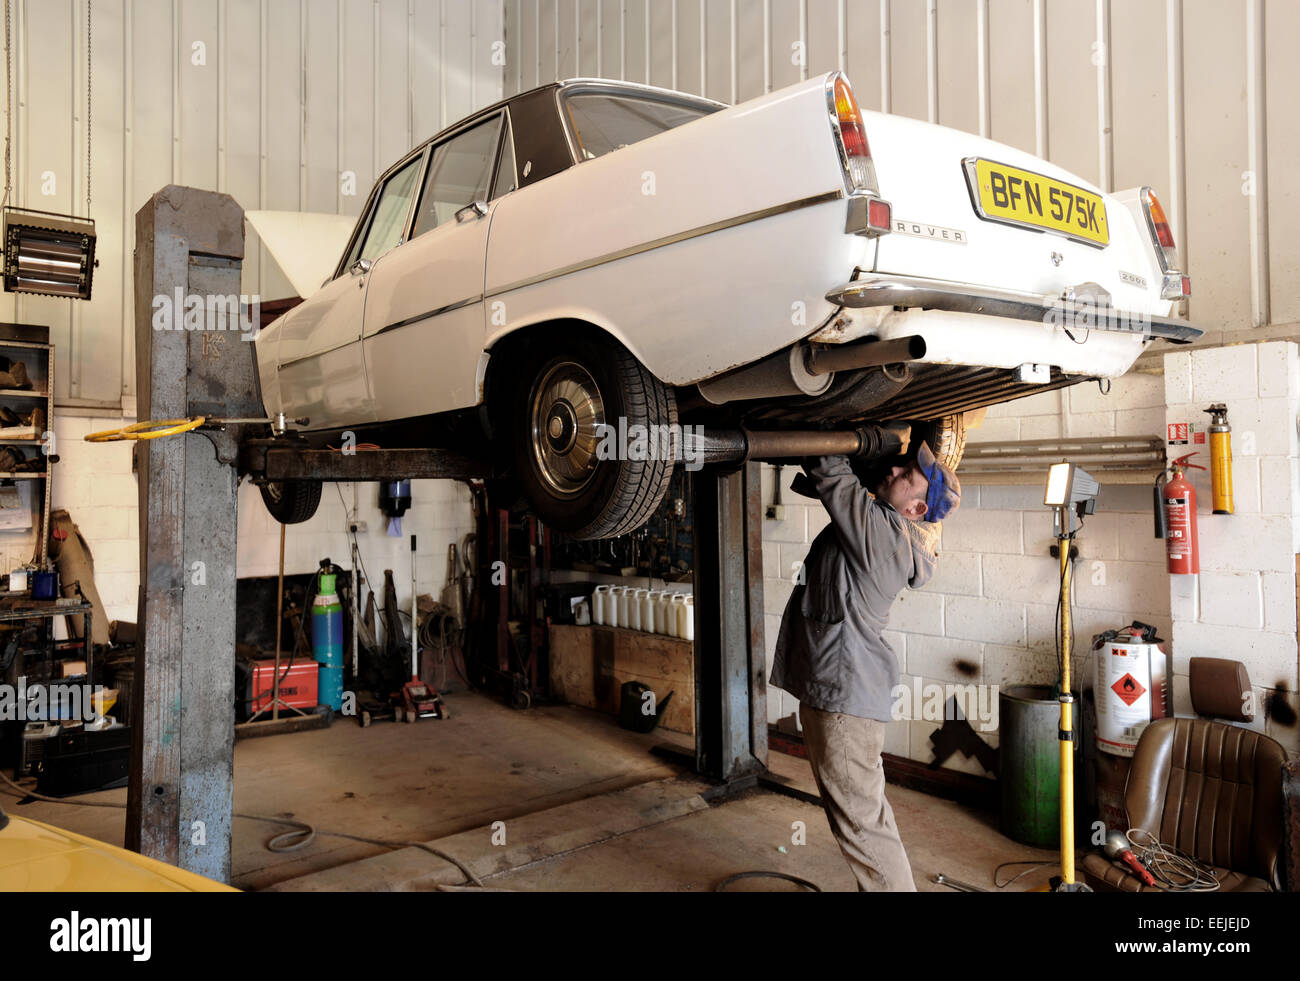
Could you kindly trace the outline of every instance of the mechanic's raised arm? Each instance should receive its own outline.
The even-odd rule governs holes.
[[[868,566],[869,541],[873,531],[884,518],[874,497],[861,483],[845,456],[824,456],[805,460],[804,467],[813,483],[817,495],[827,510],[842,550],[851,563],[862,570]]]

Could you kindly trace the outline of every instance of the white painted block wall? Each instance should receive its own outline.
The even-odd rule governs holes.
[[[1212,402],[1226,402],[1232,433],[1235,514],[1213,515],[1210,473],[1193,470],[1187,472],[1197,492],[1201,574],[1169,578],[1172,616],[1175,711],[1192,712],[1185,677],[1192,656],[1226,657],[1242,661],[1249,671],[1258,707],[1280,697],[1297,709],[1296,553],[1300,551],[1300,437],[1296,434],[1300,406],[1300,357],[1295,342],[1267,342],[1164,355],[1167,423],[1191,422],[1203,429],[1209,417],[1201,411]],[[1300,751],[1300,733],[1294,723],[1282,724],[1260,711],[1249,727],[1271,735],[1293,752]],[[1209,444],[1167,447],[1170,458],[1199,450],[1191,462],[1209,466]]]
[[[1095,633],[1137,620],[1156,624],[1174,658],[1176,712],[1191,714],[1186,687],[1187,658],[1196,652],[1236,657],[1247,663],[1261,699],[1280,681],[1296,692],[1295,553],[1300,542],[1300,468],[1296,447],[1296,400],[1300,384],[1294,344],[1263,344],[1168,356],[1165,376],[1135,372],[1116,380],[1107,395],[1093,382],[992,407],[971,442],[1111,435],[1164,437],[1168,395],[1171,415],[1199,412],[1213,401],[1228,400],[1234,437],[1237,514],[1228,519],[1210,516],[1208,480],[1202,478],[1202,577],[1190,610],[1180,606],[1165,567],[1164,542],[1153,537],[1150,486],[1103,485],[1096,510],[1079,533],[1074,593],[1075,644],[1086,649]],[[1053,523],[1040,486],[979,486],[966,481],[961,509],[944,524],[938,572],[927,588],[903,592],[895,606],[886,638],[898,655],[904,684],[1051,684],[1055,679],[1057,561],[1049,555]],[[765,632],[769,672],[782,610],[792,590],[793,570],[828,519],[820,504],[784,491],[785,521],[764,521]],[[929,736],[941,723],[915,720],[889,726],[885,751],[928,763],[933,758]],[[792,718],[798,702],[780,689],[769,690],[769,722]],[[1293,752],[1299,747],[1295,725],[1269,731]],[[955,755],[946,766],[983,775],[975,761]],[[764,504],[772,500],[774,468],[764,467]],[[782,482],[787,489],[794,470],[784,469]],[[996,746],[996,731],[984,737]]]
[[[325,484],[319,511],[311,521],[286,528],[286,574],[313,573],[324,556],[345,567],[351,565],[344,507],[352,508],[355,490],[359,518],[367,523],[367,532],[359,536],[362,562],[381,591],[384,569],[392,568],[399,602],[407,609],[410,598],[410,533],[417,535],[417,590],[437,597],[446,581],[448,544],[461,542],[474,529],[467,485],[451,480],[413,481],[413,505],[403,519],[403,538],[385,536],[386,520],[378,508],[378,484]],[[86,433],[129,425],[134,419],[57,415],[54,429],[60,462],[54,468],[53,505],[67,509],[89,543],[94,557],[96,582],[109,619],[136,621],[139,577],[138,494],[130,443],[84,443]],[[278,567],[279,525],[268,515],[256,487],[246,483],[239,488],[238,567],[232,570],[207,569],[207,575],[275,576]],[[0,533],[0,556],[8,570],[31,556],[34,534]]]

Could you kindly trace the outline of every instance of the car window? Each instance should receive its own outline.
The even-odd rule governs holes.
[[[576,142],[580,159],[591,159],[708,115],[717,109],[705,106],[691,106],[634,96],[579,92],[565,97],[565,104]]]
[[[492,192],[492,200],[509,193],[517,188],[517,167],[513,140],[512,127],[507,116],[504,136],[502,140],[498,158],[497,173]]]
[[[517,170],[518,187],[522,189],[560,173],[575,164],[566,127],[561,117],[562,106],[557,96],[555,86],[548,86],[524,94],[511,101],[509,111]]]
[[[374,260],[399,243],[405,226],[415,188],[421,157],[417,156],[388,179],[378,199],[374,213],[357,258]]]
[[[455,218],[455,213],[476,200],[487,200],[502,117],[498,115],[450,139],[434,148],[412,234],[412,239]]]

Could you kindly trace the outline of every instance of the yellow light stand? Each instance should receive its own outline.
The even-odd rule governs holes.
[[[1050,467],[1043,503],[1056,512],[1056,536],[1060,564],[1059,625],[1059,645],[1061,652],[1059,747],[1059,807],[1061,866],[1062,876],[1056,892],[1092,892],[1088,885],[1075,881],[1074,766],[1073,696],[1071,692],[1071,666],[1072,642],[1070,589],[1071,583],[1070,551],[1074,535],[1076,513],[1080,516],[1093,513],[1099,484],[1091,475],[1069,462],[1061,462]]]
[[[1074,746],[1073,719],[1073,697],[1071,693],[1071,672],[1070,555],[1071,537],[1068,531],[1070,519],[1069,505],[1060,508],[1060,533],[1058,537],[1058,550],[1060,558],[1060,644],[1062,652],[1059,741],[1060,763],[1060,835],[1062,886],[1058,891],[1082,891],[1088,888],[1075,882],[1074,853],[1074,780],[1073,755]]]

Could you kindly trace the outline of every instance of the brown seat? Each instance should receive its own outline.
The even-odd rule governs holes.
[[[1266,891],[1282,889],[1279,855],[1282,841],[1282,803],[1281,770],[1287,756],[1280,743],[1255,731],[1207,719],[1165,718],[1149,724],[1140,736],[1125,789],[1125,805],[1130,827],[1148,830],[1165,843],[1214,867],[1223,891]],[[1085,882],[1097,891],[1151,891],[1123,867],[1094,851],[1081,862]]]

